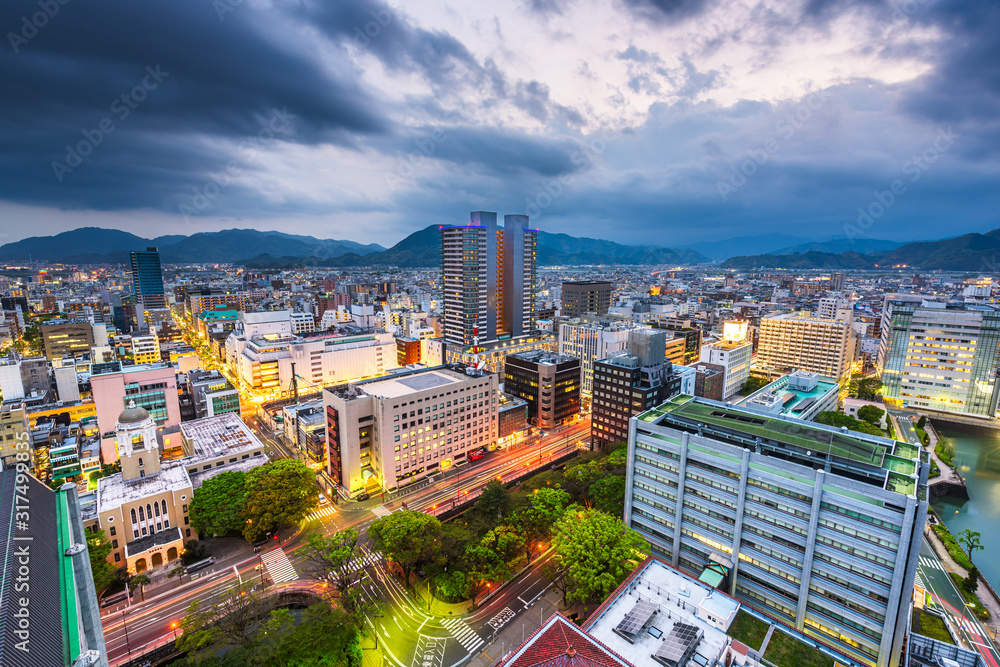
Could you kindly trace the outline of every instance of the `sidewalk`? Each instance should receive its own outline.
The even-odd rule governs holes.
[[[985,580],[980,574],[980,586],[977,592],[980,602],[989,610],[991,617],[990,621],[980,621],[983,626],[991,631],[995,636],[1000,630],[1000,603],[992,592],[988,585],[984,586]],[[950,556],[937,534],[931,528],[925,528],[925,534],[935,553],[947,572],[954,572],[965,578],[968,574],[967,570],[958,565]]]
[[[535,604],[514,620],[502,627],[495,637],[491,637],[481,652],[470,659],[467,667],[494,667],[504,655],[515,650],[526,640],[546,621],[554,614],[558,612],[558,606],[561,600],[561,595],[551,589],[540,598]]]

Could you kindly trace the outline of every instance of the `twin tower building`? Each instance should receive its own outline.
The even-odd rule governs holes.
[[[444,338],[448,343],[465,347],[473,344],[477,330],[479,340],[488,341],[523,336],[535,329],[535,305],[537,269],[537,229],[529,228],[528,215],[505,215],[501,228],[496,212],[474,211],[467,226],[441,227],[443,292],[444,304]]]

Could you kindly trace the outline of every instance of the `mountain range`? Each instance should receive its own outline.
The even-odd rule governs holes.
[[[675,249],[651,246],[629,246],[607,241],[538,231],[538,262],[542,266],[604,264],[696,264],[710,261],[704,255],[691,249]],[[295,268],[304,264],[337,267],[388,265],[405,268],[438,266],[440,261],[440,241],[439,226],[431,225],[410,235],[387,250],[362,256],[352,253],[320,260],[305,260],[301,257],[276,255],[268,253],[241,263],[251,268]]]
[[[905,244],[889,250],[864,253],[853,251],[835,253],[812,250],[787,254],[766,254],[737,256],[726,260],[725,264],[735,269],[769,268],[796,269],[868,269],[904,266],[929,270],[988,272],[1000,271],[1000,228],[986,233],[971,233],[956,237],[932,241],[924,241]]]

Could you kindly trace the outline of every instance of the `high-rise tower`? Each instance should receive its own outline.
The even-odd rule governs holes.
[[[159,254],[156,247],[147,247],[145,251],[131,251],[131,273],[133,289],[136,299],[136,318],[139,329],[146,330],[144,311],[166,308],[166,300]]]
[[[472,345],[474,328],[478,327],[482,340],[522,336],[535,329],[535,305],[537,262],[537,230],[529,229],[527,215],[505,215],[503,228],[498,227],[496,212],[477,211],[470,214],[470,222],[465,226],[441,227],[443,293],[444,297],[444,337],[448,342],[462,346]]]

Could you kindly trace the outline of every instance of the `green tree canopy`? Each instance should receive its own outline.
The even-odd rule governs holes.
[[[117,568],[107,560],[113,548],[102,529],[87,533],[87,543],[91,568],[97,594],[99,594],[114,581]]]
[[[592,599],[603,599],[621,583],[649,553],[649,546],[645,539],[635,531],[625,525],[621,519],[597,510],[570,508],[553,528],[554,567],[565,575],[566,581],[565,598],[569,601],[587,602]]]
[[[625,494],[626,486],[624,476],[604,476],[591,485],[589,494],[595,508],[614,516],[622,517],[624,513]]]
[[[308,574],[310,578],[325,585],[326,589],[341,608],[353,617],[359,626],[365,615],[372,610],[368,600],[360,595],[361,591],[358,585],[365,574],[363,563],[363,555],[359,542],[359,534],[356,529],[347,528],[328,537],[318,534],[310,535],[304,550],[308,565]]]
[[[205,481],[203,485],[195,490],[189,507],[191,525],[204,537],[213,535],[224,536],[238,534],[242,531],[246,521],[243,515],[246,505],[246,474],[241,471],[231,471],[221,473]]]
[[[601,468],[598,464],[591,462],[592,463],[580,464],[568,468],[565,473],[565,488],[571,495],[573,499],[580,501],[588,500],[590,486],[603,476]]]
[[[870,424],[875,425],[879,423],[886,411],[873,405],[864,405],[857,411],[858,418]]]
[[[435,517],[416,511],[396,511],[371,523],[367,533],[374,549],[402,568],[406,585],[409,586],[410,575],[414,570],[434,561],[440,551],[442,530],[441,522]]]
[[[243,534],[248,541],[254,541],[269,531],[297,523],[318,506],[318,493],[313,470],[298,460],[281,459],[253,469],[246,474],[245,519]]]
[[[498,526],[486,534],[478,544],[469,544],[468,549],[468,559],[472,567],[474,576],[487,581],[506,581],[512,574],[515,566],[521,558],[525,547],[524,537],[514,528],[509,526]]]
[[[475,506],[475,511],[485,524],[489,526],[496,526],[511,512],[511,498],[508,489],[500,480],[492,479],[486,485]]]
[[[562,515],[570,501],[570,495],[561,489],[549,487],[544,487],[534,490],[528,497],[529,505],[515,514],[514,521],[524,536],[526,553],[530,560],[530,554],[540,541],[548,538],[552,526]]]
[[[878,436],[882,435],[881,430],[870,424],[841,413],[833,411],[825,411],[820,413],[816,416],[815,421],[822,424],[833,426],[839,428],[844,427],[857,432]]]

